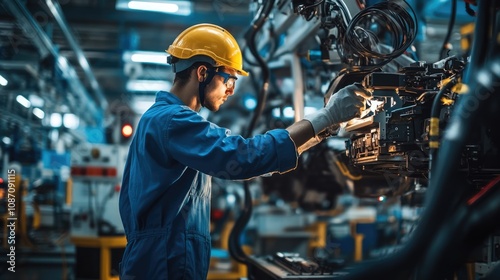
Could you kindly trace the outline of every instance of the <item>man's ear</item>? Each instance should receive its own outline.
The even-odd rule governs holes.
[[[199,82],[204,82],[207,76],[207,70],[208,70],[206,66],[202,65],[200,65],[197,69],[197,78]]]

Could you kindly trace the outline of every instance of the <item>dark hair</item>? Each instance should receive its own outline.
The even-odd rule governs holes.
[[[203,65],[207,67],[207,68],[211,68],[213,67],[209,64],[205,62],[195,62],[195,63],[186,69],[175,74],[174,80],[174,84],[177,84],[182,87],[187,84],[188,81],[191,75],[192,70],[196,70],[199,66]]]

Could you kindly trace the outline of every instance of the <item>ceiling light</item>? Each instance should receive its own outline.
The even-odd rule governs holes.
[[[40,97],[39,96],[34,94],[30,94],[29,96],[29,100],[32,106],[41,108],[42,107],[44,106],[44,99]]]
[[[50,124],[51,126],[56,128],[61,126],[62,124],[62,118],[61,114],[57,113],[52,113],[50,116]]]
[[[8,82],[1,74],[0,77],[0,84],[1,86],[5,86],[9,83]]]
[[[39,108],[34,108],[33,110],[33,114],[39,118],[39,119],[43,119],[45,115],[44,111]]]
[[[294,116],[294,111],[292,107],[285,107],[283,110],[283,116],[286,118],[293,118]]]
[[[169,13],[176,13],[179,9],[178,5],[171,3],[162,3],[146,2],[134,1],[130,1],[127,6],[131,9],[162,12]]]
[[[172,85],[171,83],[167,81],[153,80],[132,80],[127,82],[126,88],[128,91],[135,92],[156,92],[162,90],[169,90]]]
[[[159,12],[186,16],[191,14],[192,6],[191,1],[134,1],[118,0],[116,6],[117,9],[126,10],[137,10],[146,11]]]
[[[130,104],[135,113],[141,115],[154,104],[156,96],[152,95],[137,95],[135,96],[134,96],[131,103]]]
[[[30,101],[23,96],[22,95],[18,95],[15,100],[23,106],[27,108],[29,108],[31,105]]]
[[[246,109],[250,110],[254,110],[257,106],[257,101],[255,97],[250,95],[247,95],[247,94],[243,96],[243,104]]]
[[[12,142],[11,138],[5,136],[5,137],[2,138],[2,142],[6,145],[10,145]]]
[[[132,61],[130,62],[143,63],[160,64],[167,65],[167,53],[163,52],[159,52],[139,51],[126,51],[123,55],[123,61],[127,62]]]
[[[78,128],[80,119],[79,118],[79,117],[73,114],[64,114],[63,119],[63,123],[64,127],[71,129],[75,129]]]
[[[290,106],[286,106],[288,107],[283,108],[283,116],[281,116],[281,112],[280,108],[274,108],[272,112],[273,116],[278,118],[282,117],[287,118],[293,118],[295,114],[295,110]],[[305,106],[304,109],[304,114],[306,115],[311,114],[317,111],[317,108],[308,106]]]

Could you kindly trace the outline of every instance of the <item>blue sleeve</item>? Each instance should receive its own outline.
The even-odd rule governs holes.
[[[173,115],[166,130],[166,148],[175,159],[185,165],[204,173],[218,178],[235,180],[246,179],[274,172],[284,173],[297,167],[298,155],[295,145],[289,135],[288,131],[284,129],[277,129],[246,139],[240,136],[231,136],[229,130],[220,127],[204,119],[198,113],[185,109]]]

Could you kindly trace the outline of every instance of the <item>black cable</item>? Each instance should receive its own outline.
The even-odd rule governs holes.
[[[492,20],[494,21],[494,25],[492,29],[493,32],[491,37],[494,38],[500,38],[500,9],[497,9],[496,13],[492,15]],[[488,53],[487,54],[488,57],[491,57],[495,55],[500,52],[500,40],[496,39],[498,40],[490,40],[490,44]]]
[[[429,160],[429,169],[432,170],[432,162],[436,160],[437,152],[439,143],[440,123],[440,114],[442,106],[441,98],[443,97],[445,93],[449,92],[453,86],[455,86],[457,82],[455,78],[452,78],[448,83],[443,86],[434,98],[431,109],[431,113],[430,118],[431,122],[430,127]]]
[[[274,5],[274,0],[271,0],[266,2],[264,7],[260,11],[259,15],[252,25],[247,41],[249,42],[248,47],[262,69],[262,75],[263,81],[262,85],[252,119],[246,133],[246,137],[250,137],[265,106],[265,104],[269,82],[269,68],[258,52],[256,45],[256,35],[260,30],[267,19]],[[246,180],[243,184],[244,190],[244,208],[241,214],[236,220],[229,237],[229,252],[232,258],[237,261],[244,264],[248,262],[248,257],[242,248],[240,237],[243,231],[251,217],[252,213],[252,199],[249,184]]]
[[[262,74],[263,81],[257,100],[257,105],[254,111],[254,114],[252,118],[249,126],[246,133],[246,137],[250,137],[263,110],[266,102],[267,92],[268,87],[269,83],[270,72],[268,67],[266,63],[263,59],[259,54],[256,45],[256,35],[261,28],[268,16],[274,5],[274,0],[266,1],[266,5],[262,11],[263,14],[254,26],[253,30],[250,35],[248,40],[249,44],[248,46],[253,56],[254,56],[262,70],[261,76]]]
[[[341,34],[341,43],[342,51],[340,54],[343,62],[353,66],[358,66],[370,68],[378,68],[388,63],[393,59],[404,53],[412,44],[416,37],[418,29],[418,25],[416,21],[416,15],[411,6],[406,1],[394,2],[381,2],[362,10],[352,19],[347,27],[345,34]],[[385,28],[390,35],[392,43],[392,52],[386,53],[372,49],[372,47],[379,44],[377,36],[374,32],[370,30],[374,23]]]
[[[468,78],[463,81],[469,85],[470,91],[466,94],[461,95],[455,105],[454,111],[448,127],[454,128],[450,133],[445,134],[446,145],[442,145],[438,151],[438,159],[433,166],[431,172],[440,176],[435,176],[430,180],[419,225],[412,234],[407,244],[393,254],[377,260],[362,262],[351,267],[349,274],[338,279],[408,279],[415,268],[415,262],[421,260],[429,249],[421,244],[430,244],[441,228],[435,225],[441,225],[453,215],[456,205],[448,202],[456,199],[456,186],[450,178],[455,178],[459,168],[462,152],[469,134],[483,108],[488,105],[488,101],[484,96],[492,86],[480,86],[477,80]],[[492,6],[482,4],[482,9],[488,9]],[[470,104],[477,104],[472,111]],[[477,36],[473,40],[483,40]],[[493,72],[488,67],[489,73]],[[494,78],[498,80],[499,76]]]
[[[473,250],[475,245],[482,241],[496,228],[498,219],[500,219],[500,208],[498,202],[500,191],[498,185],[500,178],[497,176],[480,192],[467,201],[468,206],[456,211],[442,227],[437,236],[430,245],[427,253],[422,259],[422,269],[420,273],[421,279],[432,279],[440,275],[461,261]],[[469,77],[465,81],[471,89],[469,93],[461,96],[457,105],[462,106],[455,109],[453,117],[454,122],[448,126],[459,130],[464,135],[470,135],[469,131],[484,107],[489,104],[492,94],[500,92],[500,74],[495,70],[495,66],[500,61],[500,57],[497,52],[491,50],[497,47],[497,42],[492,42],[483,50],[488,56],[483,54],[480,58],[490,62],[477,71],[478,75],[473,79]],[[493,29],[493,23],[497,28],[500,21],[495,19],[490,10],[493,3],[487,3],[478,7],[479,14],[490,14],[488,29]],[[466,188],[457,188],[455,184],[448,182],[447,185],[455,191]],[[437,158],[440,163],[452,162],[450,158]],[[477,103],[478,107],[471,110],[470,106],[471,102]],[[477,41],[482,41],[480,33],[476,33]],[[479,76],[487,76],[487,79],[478,79]],[[441,177],[447,175],[442,173],[436,173]],[[457,127],[456,124],[465,126]],[[477,61],[471,61],[476,65]],[[450,176],[446,178],[454,178]]]
[[[497,177],[491,181],[493,187],[475,203],[469,206],[463,204],[455,210],[453,216],[442,225],[441,229],[429,245],[428,253],[422,259],[423,264],[421,270],[417,279],[436,279],[459,262],[463,261],[462,258],[466,257],[471,250],[488,236],[497,226],[496,222],[500,217],[500,205],[498,201],[500,190]],[[463,190],[467,187],[463,185],[459,187]]]
[[[494,0],[483,0],[478,2],[478,8],[477,8],[474,32],[474,39],[473,39],[470,57],[470,62],[465,70],[464,79],[468,80],[470,76],[475,74],[480,66],[484,65],[485,59],[487,52],[486,50],[488,42],[490,41],[490,36],[488,28],[491,24],[492,20],[491,18],[491,14],[493,11],[492,7],[494,7]]]
[[[317,1],[318,2],[305,7],[299,8],[301,9],[297,12],[300,14],[305,16],[306,21],[310,21],[314,16],[316,13],[317,12],[312,12],[307,15],[306,16],[306,11],[312,8],[314,8],[324,3],[326,1],[324,0]]]
[[[450,41],[451,36],[455,22],[457,10],[457,0],[452,0],[451,11],[450,18],[447,31],[440,53],[440,59],[442,59],[446,57],[449,50],[448,45]]]
[[[465,8],[468,15],[469,13],[469,15],[474,17],[476,16],[476,12],[470,7],[470,3],[466,2],[465,4]]]
[[[240,263],[246,264],[248,258],[242,248],[240,238],[243,230],[248,223],[251,217],[253,208],[252,203],[252,198],[250,190],[248,181],[243,181],[244,189],[244,207],[240,215],[236,221],[230,233],[228,241],[228,246],[231,257],[235,260]]]

